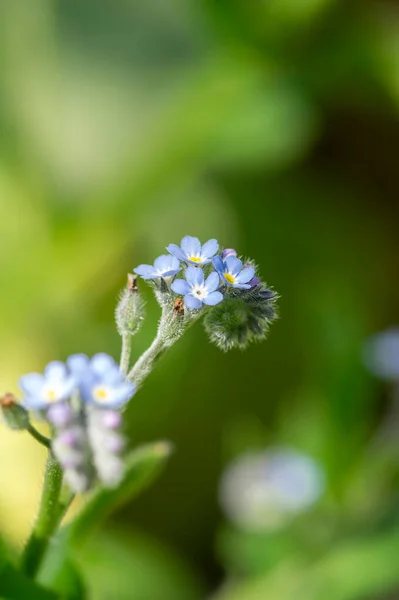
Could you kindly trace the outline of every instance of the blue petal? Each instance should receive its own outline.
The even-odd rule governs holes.
[[[69,370],[72,374],[76,381],[78,386],[82,379],[89,371],[89,365],[90,361],[87,355],[81,353],[72,355],[68,358],[66,362]]]
[[[175,244],[171,244],[166,247],[166,248],[170,254],[177,258],[179,260],[185,261],[187,257],[185,255],[181,248]]]
[[[234,274],[238,274],[239,270],[240,272],[243,266],[242,261],[237,258],[233,256],[228,256],[225,262],[228,272]]]
[[[162,275],[163,278],[170,277],[177,274],[177,273],[181,271],[181,268],[177,268],[179,269],[169,270],[171,271],[165,271]]]
[[[99,375],[103,375],[109,371],[113,371],[117,366],[113,358],[105,353],[99,353],[94,355],[90,362],[90,366],[93,372]]]
[[[60,391],[58,400],[64,400],[70,397],[77,386],[78,381],[77,380],[74,376],[68,376],[64,381],[62,387]]]
[[[48,403],[39,397],[37,396],[26,396],[21,400],[20,404],[25,408],[28,410],[32,411],[36,411],[48,408]]]
[[[185,280],[181,279],[176,279],[171,285],[171,289],[176,293],[182,295],[189,293],[191,286]]]
[[[187,294],[184,298],[185,304],[188,308],[193,309],[197,309],[201,308],[202,303],[200,299],[195,297],[191,294]]]
[[[216,239],[212,239],[208,241],[202,246],[201,255],[202,257],[206,258],[210,258],[214,256],[217,252],[219,248],[219,245]]]
[[[153,267],[155,266],[144,264],[138,266],[138,267],[134,269],[134,272],[139,275],[144,279],[150,279],[157,275],[157,269]]]
[[[230,284],[233,288],[242,289],[250,289],[251,287],[251,285],[242,283],[243,284],[237,283],[235,284]]]
[[[66,365],[60,361],[51,361],[46,367],[44,371],[44,375],[45,379],[52,380],[59,380],[65,377],[67,372]]]
[[[187,257],[196,256],[200,256],[201,252],[201,244],[198,238],[189,236],[185,236],[181,241],[181,248]]]
[[[155,269],[161,272],[169,271],[172,267],[173,270],[172,263],[173,260],[177,260],[176,258],[169,255],[161,255],[154,261],[154,265]]]
[[[101,403],[101,407],[119,408],[121,407],[132,398],[136,390],[136,386],[133,384],[128,382],[127,381],[113,390],[109,401],[105,403]]]
[[[223,296],[220,292],[216,291],[210,293],[207,297],[203,299],[204,304],[212,306],[217,304],[221,302],[223,300]]]
[[[24,393],[29,396],[31,395],[35,396],[39,395],[42,387],[44,383],[44,375],[37,373],[30,373],[20,377],[19,382],[19,386]]]
[[[219,274],[216,272],[212,272],[208,277],[205,283],[205,286],[209,293],[214,292],[219,286],[220,281]]]
[[[185,275],[187,282],[191,285],[189,286],[201,285],[204,281],[204,274],[201,268],[191,266],[186,269]]]
[[[216,270],[220,272],[224,272],[225,270],[225,265],[221,257],[219,256],[215,256],[212,261],[214,266]]]
[[[248,283],[253,277],[255,272],[254,268],[250,267],[245,267],[247,268],[242,269],[236,278],[237,283]]]

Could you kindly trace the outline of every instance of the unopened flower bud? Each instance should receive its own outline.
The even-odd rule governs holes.
[[[117,328],[120,335],[135,335],[139,330],[143,322],[145,314],[145,304],[139,292],[137,285],[137,276],[129,274],[126,288],[122,292],[119,302],[117,306],[115,315]]]
[[[237,256],[237,252],[233,249],[226,249],[222,251],[222,260],[224,261],[230,256],[238,257]]]
[[[1,411],[5,424],[10,428],[14,430],[23,430],[28,428],[29,424],[29,415],[25,408],[19,404],[17,400],[13,394],[9,393],[0,398],[0,405]]]
[[[68,404],[64,402],[55,404],[50,407],[47,412],[47,418],[49,422],[57,428],[64,428],[70,424],[73,420],[73,410]]]

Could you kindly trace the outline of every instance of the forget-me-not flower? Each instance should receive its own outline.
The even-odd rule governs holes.
[[[274,448],[263,451],[246,453],[240,456],[227,467],[220,484],[220,502],[229,519],[240,528],[251,531],[267,531],[280,527],[297,515],[311,508],[319,499],[325,490],[326,480],[324,471],[319,463],[306,455],[289,448]]]
[[[191,309],[197,309],[201,308],[202,303],[212,306],[218,304],[223,300],[223,296],[217,289],[219,286],[219,277],[217,273],[213,271],[204,281],[204,274],[201,268],[195,267],[188,267],[185,274],[186,279],[177,279],[172,283],[171,288],[175,293],[183,295],[186,306]]]
[[[78,354],[70,356],[67,361],[68,366],[75,378],[77,379],[81,395],[83,401],[89,404],[91,403],[99,407],[106,408],[119,408],[125,404],[134,394],[136,390],[135,384],[128,382],[115,361],[108,355],[104,353],[98,353],[91,360],[85,354]]]
[[[253,279],[255,271],[253,267],[249,266],[243,267],[242,261],[233,255],[229,255],[224,261],[220,256],[216,256],[213,260],[213,264],[223,281],[227,285],[235,288],[250,289],[252,284],[248,283]]]
[[[154,265],[143,264],[134,269],[134,272],[141,276],[144,280],[152,279],[156,279],[170,277],[176,275],[181,269],[179,260],[175,256],[167,255],[161,255],[154,261]]]
[[[44,374],[34,373],[30,373],[21,377],[19,381],[19,385],[24,394],[22,402],[23,406],[29,410],[42,410],[47,408],[54,403],[66,400],[70,397],[76,385],[76,381],[72,374],[68,372],[65,364],[59,361],[52,361],[45,367]]]
[[[181,241],[181,245],[180,247],[175,244],[170,244],[166,249],[179,260],[194,265],[204,265],[209,263],[212,261],[212,257],[218,252],[219,245],[216,239],[212,239],[208,241],[202,246],[198,238],[189,236],[185,236]]]

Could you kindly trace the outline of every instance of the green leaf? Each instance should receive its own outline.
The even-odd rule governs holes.
[[[4,558],[0,557],[0,597],[4,600],[57,600],[58,596],[30,580],[24,574],[20,572],[10,563]]]
[[[39,577],[39,581],[44,585],[48,585],[62,596],[62,600],[84,600],[87,596],[86,587],[80,572],[76,567],[75,562],[68,558],[68,556],[58,552],[54,549],[54,553],[49,553],[49,556]]]
[[[298,561],[286,562],[275,569],[271,573],[234,586],[227,586],[223,592],[216,596],[215,600],[288,600],[302,598],[309,600],[358,600],[368,595],[384,593],[399,583],[398,557],[399,553],[399,530],[389,534],[347,541],[324,556],[317,562],[310,564],[302,564]]]
[[[142,446],[132,452],[127,459],[125,475],[120,485],[114,489],[101,488],[94,493],[82,510],[67,528],[66,532],[72,545],[78,544],[88,536],[94,528],[99,526],[110,513],[118,507],[129,501],[147,487],[156,477],[160,473],[172,451],[172,445],[168,442],[163,441]]]
[[[174,553],[174,551],[151,537],[133,530],[127,530],[109,530],[99,532],[82,547],[76,550],[76,560],[84,573],[90,593],[90,600],[106,600],[110,599],[125,600],[147,599],[152,600],[198,600],[206,596],[201,580],[186,561]]]

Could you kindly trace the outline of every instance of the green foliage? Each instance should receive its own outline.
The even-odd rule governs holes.
[[[276,311],[275,304],[277,296],[262,284],[251,290],[233,290],[229,291],[223,302],[206,314],[204,321],[205,328],[211,342],[225,352],[234,348],[244,349],[252,342],[258,342],[266,338],[270,324],[276,317]]]
[[[38,600],[56,600],[59,596],[47,590],[34,582],[18,570],[4,558],[0,557],[0,598],[7,600]]]
[[[372,537],[366,537],[344,542],[328,552],[318,560],[305,562],[301,559],[283,562],[271,572],[247,582],[233,586],[216,596],[217,600],[293,600],[301,598],[308,600],[356,600],[372,594],[383,594],[399,584],[399,574],[397,566],[397,558],[399,550],[399,534],[397,530]]]

